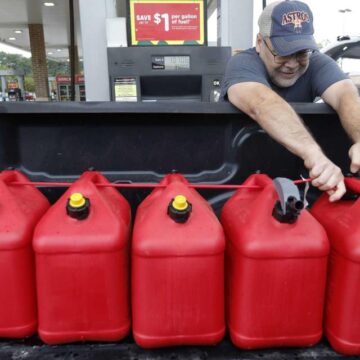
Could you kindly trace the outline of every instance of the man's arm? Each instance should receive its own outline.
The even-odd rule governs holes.
[[[304,160],[305,166],[309,169],[312,180],[312,184],[320,189],[328,192],[330,196],[330,201],[339,200],[345,191],[343,176],[339,167],[332,163],[324,154],[319,146],[305,127],[301,120],[289,104],[273,91],[266,86],[262,84],[254,82],[244,82],[230,86],[228,90],[228,97],[230,102],[238,108],[247,114],[254,120],[273,138],[284,146],[290,151]]]
[[[355,173],[360,171],[360,100],[357,88],[355,86],[351,80],[347,79],[338,82],[330,86],[322,95],[322,99],[337,111],[344,128],[353,141],[354,142],[349,151],[349,155],[351,159],[351,166],[350,168],[351,172]]]

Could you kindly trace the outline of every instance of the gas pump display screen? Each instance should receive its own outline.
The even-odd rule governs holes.
[[[190,70],[190,56],[152,56],[152,69],[155,70],[178,71],[176,70]]]

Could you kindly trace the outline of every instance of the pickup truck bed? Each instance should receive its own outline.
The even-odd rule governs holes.
[[[165,174],[175,170],[185,175],[190,182],[214,184],[240,184],[253,172],[262,172],[274,177],[280,176],[296,179],[308,175],[301,161],[270,138],[248,117],[227,103],[219,104],[175,102],[165,103],[2,103],[0,107],[0,169],[13,168],[19,169],[33,181],[53,181],[70,182],[78,178],[83,171],[92,168],[102,172],[111,181],[130,183],[157,183]],[[119,343],[101,344],[92,343],[55,346],[44,345],[37,337],[23,340],[0,340],[0,359],[160,359],[330,359],[341,357],[331,350],[325,339],[317,346],[307,349],[274,349],[258,351],[242,351],[232,346],[228,338],[215,347],[182,347],[154,350],[143,350],[135,345],[131,337]],[[337,115],[324,104],[292,104],[325,151],[346,173],[349,167],[348,152],[349,141],[340,124]],[[207,198],[218,214],[232,192],[221,190],[200,190],[201,194]],[[127,189],[121,191],[130,203],[134,214],[138,205],[151,190],[145,189]],[[65,189],[46,186],[40,188],[52,203],[56,201]],[[308,199],[314,200],[319,193],[312,190]]]

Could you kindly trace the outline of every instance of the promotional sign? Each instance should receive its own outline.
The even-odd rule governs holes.
[[[129,0],[129,21],[130,45],[144,46],[149,45],[206,45],[205,16],[205,4],[203,0]]]
[[[56,82],[59,83],[63,84],[64,83],[66,84],[71,83],[71,76],[58,74],[57,76],[56,74]],[[84,75],[80,74],[76,74],[75,77],[75,83],[78,84],[83,84],[84,82]]]

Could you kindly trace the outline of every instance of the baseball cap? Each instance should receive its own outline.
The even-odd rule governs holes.
[[[265,8],[259,18],[258,22],[260,34],[264,37],[269,37],[274,48],[277,53],[282,56],[286,56],[305,49],[318,50],[313,34],[314,33],[313,24],[313,15],[308,5],[300,1],[290,0],[273,2]]]

